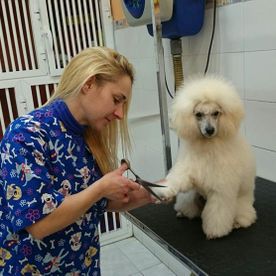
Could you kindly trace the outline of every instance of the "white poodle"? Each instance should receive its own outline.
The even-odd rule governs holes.
[[[178,216],[185,216],[191,218],[201,215],[203,230],[208,239],[221,237],[230,233],[233,228],[247,227],[256,221],[256,212],[253,206],[254,199],[255,167],[255,159],[249,145],[239,132],[240,123],[244,116],[244,110],[240,98],[232,85],[219,77],[211,76],[191,80],[178,91],[172,107],[172,126],[175,130],[182,143],[178,155],[178,159],[163,183],[169,187],[154,190],[164,199],[169,200],[177,195],[175,207]]]

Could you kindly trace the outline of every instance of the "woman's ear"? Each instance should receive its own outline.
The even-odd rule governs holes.
[[[83,92],[86,93],[92,88],[95,83],[95,76],[93,76],[87,80],[83,86],[82,89]]]

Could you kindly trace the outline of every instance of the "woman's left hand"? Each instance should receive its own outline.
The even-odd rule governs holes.
[[[134,190],[130,192],[129,191],[130,201],[134,202],[138,202],[143,201],[147,203],[154,203],[156,200],[156,198],[149,193],[144,187],[140,185],[140,189],[138,190]]]
[[[156,202],[156,198],[149,193],[144,187],[140,186],[140,189],[131,191],[127,193],[128,198],[128,202],[118,201],[119,200],[114,201],[110,200],[107,207],[108,211],[126,211],[137,208],[150,203],[154,203]]]

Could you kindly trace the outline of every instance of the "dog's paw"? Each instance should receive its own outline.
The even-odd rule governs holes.
[[[206,239],[208,240],[212,240],[217,239],[223,237],[219,235],[207,234],[206,235]]]
[[[238,222],[235,222],[233,226],[233,228],[238,229],[242,227]]]
[[[209,240],[211,239],[215,239],[220,238],[227,235],[232,231],[232,226],[231,228],[223,229],[219,230],[221,229],[207,229],[209,230],[203,229],[203,230],[205,234],[207,239]]]
[[[165,197],[163,198],[162,199],[162,203],[168,204],[172,202],[174,199],[174,197]]]
[[[233,221],[229,220],[218,220],[217,217],[214,217],[206,219],[207,218],[202,217],[202,225],[203,231],[208,239],[213,239],[220,238],[227,235],[232,231],[233,227]]]
[[[224,231],[219,231],[216,229],[214,229],[213,231],[209,231],[207,233],[205,229],[204,231],[205,235],[208,240],[221,238],[228,235],[232,230],[232,228],[228,228],[227,231],[225,228]]]
[[[168,187],[163,187],[161,188],[152,188],[155,194],[157,194],[161,199],[162,200],[156,203],[169,203],[174,199],[175,195],[175,194],[172,189],[171,189]]]
[[[161,197],[160,196],[161,200],[157,199],[155,202],[155,204],[168,204],[173,201],[174,198],[171,198]]]
[[[197,201],[197,194],[193,191],[188,191],[190,192],[182,193],[178,193],[176,199],[176,203],[174,204],[174,208],[176,212],[181,214],[181,216],[180,215],[178,216],[177,214],[177,217],[188,217],[190,219],[200,216],[202,209],[199,205]]]
[[[255,209],[252,207],[252,208],[249,212],[242,214],[238,214],[240,215],[235,218],[234,226],[233,227],[237,229],[243,227],[241,228],[246,228],[253,224],[256,221],[257,217]]]
[[[177,219],[178,218],[182,218],[186,216],[182,213],[183,212],[178,211],[176,214]]]
[[[241,207],[239,208],[235,218],[234,225],[235,228],[239,228],[241,227],[245,228],[248,227],[256,221],[257,217],[256,211],[255,209],[252,205],[248,204],[244,204],[239,206]]]

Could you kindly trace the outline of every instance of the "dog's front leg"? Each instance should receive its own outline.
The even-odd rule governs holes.
[[[180,192],[185,192],[191,189],[192,187],[192,182],[188,172],[185,168],[181,162],[177,162],[166,177],[165,180],[159,183],[167,187],[158,188],[154,188],[154,192],[158,194],[160,197],[166,201],[170,201],[171,200]]]
[[[236,200],[235,196],[231,197],[229,194],[225,195],[217,193],[213,193],[207,197],[207,200],[201,216],[202,218],[202,222],[203,230],[209,240],[210,239],[218,238],[228,234],[232,231],[234,220],[236,204]]]

